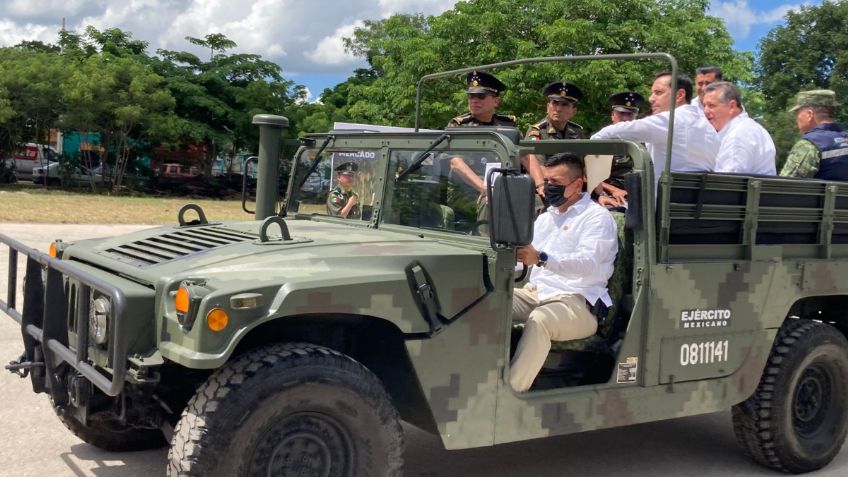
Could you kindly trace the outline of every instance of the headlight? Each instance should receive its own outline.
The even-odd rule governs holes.
[[[108,326],[109,316],[111,312],[111,302],[105,297],[98,297],[92,304],[89,316],[89,336],[91,340],[98,345],[102,345],[106,343],[108,339]]]

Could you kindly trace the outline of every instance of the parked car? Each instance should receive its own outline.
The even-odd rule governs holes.
[[[68,177],[64,177],[59,162],[51,162],[47,165],[34,167],[32,171],[32,179],[35,184],[59,185],[84,186],[89,185],[93,175],[95,184],[101,185],[109,181],[108,172],[105,181],[103,175],[103,168],[100,164],[91,169],[91,173],[89,173],[89,169],[82,165],[76,165],[71,173]],[[70,181],[69,183],[62,183],[66,179]]]
[[[7,166],[14,168],[15,176],[19,179],[32,179],[33,175],[33,169],[38,166],[45,166],[49,164],[58,164],[59,153],[49,146],[33,143],[27,143],[19,148],[11,157],[6,159]]]

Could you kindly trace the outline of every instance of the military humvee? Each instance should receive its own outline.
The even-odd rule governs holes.
[[[7,368],[31,379],[34,392],[47,392],[62,423],[88,443],[109,450],[141,449],[170,443],[168,475],[401,475],[403,464],[401,419],[439,435],[446,449],[462,449],[733,409],[734,428],[744,450],[757,462],[780,471],[799,473],[823,467],[839,452],[848,428],[847,284],[840,279],[848,273],[848,187],[832,182],[706,173],[662,173],[656,188],[650,157],[643,146],[627,141],[522,141],[517,130],[470,129],[408,132],[337,131],[306,136],[296,156],[284,206],[277,210],[277,146],[284,117],[256,116],[263,132],[255,221],[231,223],[210,222],[197,206],[182,209],[177,224],[104,239],[52,243],[50,256],[1,235],[10,252],[8,292],[1,308],[21,323],[25,353]],[[629,208],[618,216],[620,244],[611,291],[615,302],[595,336],[578,342],[557,343],[531,391],[515,393],[506,381],[511,353],[521,331],[511,322],[511,292],[522,277],[515,267],[515,247],[531,241],[534,185],[516,170],[525,153],[550,154],[561,151],[599,155],[628,154],[636,166],[627,180]],[[300,194],[313,173],[325,178],[341,162],[357,162],[359,213],[345,219],[328,214],[327,189]],[[489,219],[484,225],[475,212],[480,196],[452,182],[445,158],[457,155],[487,166]],[[23,307],[17,308],[18,256],[26,255]],[[582,57],[545,59],[576,62]]]

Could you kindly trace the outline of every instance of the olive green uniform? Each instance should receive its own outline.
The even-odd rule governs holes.
[[[466,114],[452,118],[447,125],[446,128],[463,127],[492,126],[516,127],[516,117],[509,115],[504,115],[494,114],[491,121],[487,123],[482,122],[474,118],[470,113],[466,113]]]
[[[610,177],[606,180],[604,182],[620,189],[625,189],[624,180],[625,175],[632,172],[634,168],[634,163],[632,158],[628,155],[614,155],[612,161]]]
[[[580,139],[584,138],[584,134],[582,126],[574,122],[568,121],[562,130],[555,129],[547,117],[529,127],[524,139],[531,140],[569,139]]]
[[[488,229],[485,224],[488,220],[488,206],[481,196],[475,201],[472,197],[471,188],[460,184],[451,183],[448,190],[448,203],[455,213],[460,222],[464,222],[470,227],[474,221],[476,224],[469,232],[483,235],[487,235]],[[516,120],[515,116],[494,114],[490,122],[482,122],[467,113],[450,120],[447,127],[470,127],[491,126],[516,127]],[[470,166],[475,173],[482,176],[484,172],[480,167],[480,163],[476,161],[477,157],[463,157],[464,161]],[[455,189],[458,187],[465,192],[461,192]]]
[[[327,206],[327,214],[335,216],[339,216],[341,212],[351,197],[357,197],[357,202],[351,209],[346,218],[357,219],[361,217],[361,209],[357,194],[352,190],[346,192],[338,185],[329,192],[326,204]]]

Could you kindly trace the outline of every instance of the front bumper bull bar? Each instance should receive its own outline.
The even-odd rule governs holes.
[[[0,233],[0,242],[9,247],[6,301],[0,300],[0,309],[20,323],[25,351],[18,364],[13,364],[8,368],[28,368],[31,374],[34,392],[47,392],[54,398],[54,404],[64,404],[69,397],[67,386],[57,371],[63,363],[67,363],[100,390],[110,396],[117,396],[123,387],[127,369],[127,338],[122,326],[126,323],[127,298],[120,289],[72,262],[55,258],[27,246]],[[111,313],[109,317],[107,349],[110,371],[95,367],[88,358],[90,298],[93,290],[111,300]],[[19,253],[27,257],[23,291],[23,307],[21,312],[17,307],[18,262]],[[75,333],[76,342],[68,344],[71,324]],[[78,286],[66,287],[66,279],[74,281]]]

